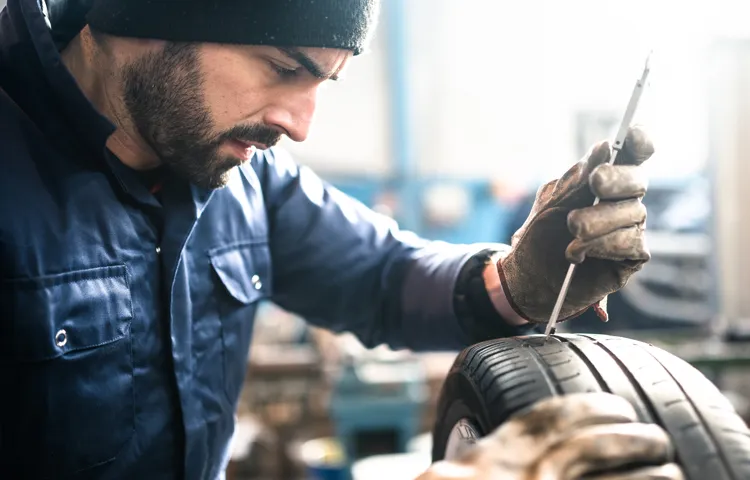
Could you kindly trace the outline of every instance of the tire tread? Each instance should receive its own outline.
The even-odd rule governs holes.
[[[683,466],[687,480],[750,480],[750,432],[723,395],[699,372],[682,360],[647,344],[633,340],[603,335],[584,335],[565,334],[551,336],[547,341],[540,335],[482,342],[466,349],[458,356],[447,378],[438,403],[438,418],[450,412],[466,412],[467,405],[472,405],[485,429],[493,429],[505,422],[508,417],[549,396],[583,392],[611,392],[628,400],[634,407],[640,421],[659,424],[669,433],[673,441],[676,460]],[[440,459],[451,425],[441,425],[439,421],[434,429],[433,460]],[[452,408],[460,400],[463,409]],[[448,424],[456,419],[444,418]]]

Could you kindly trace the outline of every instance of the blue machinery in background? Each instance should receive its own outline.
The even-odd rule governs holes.
[[[350,468],[356,461],[378,453],[405,453],[411,440],[421,433],[421,424],[428,393],[427,378],[423,367],[417,358],[388,360],[380,358],[350,358],[343,362],[341,371],[332,392],[330,413],[335,426],[336,435],[344,450],[346,467],[342,477],[349,478]],[[386,435],[387,440],[373,451],[373,444],[378,445],[378,441],[367,437],[374,434]]]
[[[409,48],[406,31],[407,19],[407,11],[406,2],[399,0],[384,1],[384,13],[386,17],[387,34],[387,55],[392,118],[391,120],[394,169],[398,186],[401,222],[405,228],[421,232],[421,224],[418,206],[420,190],[416,182],[417,169],[411,130],[412,120],[409,109],[410,87],[407,71],[407,60]]]

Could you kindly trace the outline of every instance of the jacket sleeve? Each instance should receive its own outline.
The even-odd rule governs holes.
[[[474,334],[475,328],[467,328],[469,322],[459,321],[454,308],[454,289],[458,275],[469,258],[488,245],[458,245],[426,240],[399,228],[392,220],[373,211],[320,179],[308,168],[298,166],[284,149],[273,148],[254,156],[253,166],[260,180],[268,215],[270,248],[273,268],[273,301],[284,309],[299,315],[314,325],[337,332],[352,332],[367,348],[385,344],[395,349],[406,348],[416,351],[460,349],[479,340]]]

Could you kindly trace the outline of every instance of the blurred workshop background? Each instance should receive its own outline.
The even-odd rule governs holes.
[[[654,48],[652,77],[636,118],[655,135],[657,151],[648,166],[650,175],[648,237],[653,259],[623,290],[609,298],[610,323],[584,318],[562,325],[567,331],[612,333],[647,340],[681,356],[706,373],[729,396],[746,419],[750,416],[750,336],[750,247],[750,188],[743,188],[750,175],[750,3],[745,1],[695,0],[690,4],[673,0],[525,0],[386,0],[372,51],[352,62],[344,81],[324,86],[311,136],[304,144],[283,143],[298,159],[340,189],[425,237],[456,242],[506,242],[527,216],[537,187],[565,171],[596,141],[612,137],[649,49]],[[257,319],[229,475],[230,480],[335,478],[341,465],[352,464],[353,479],[412,479],[430,463],[430,429],[439,388],[456,352],[416,354],[385,349],[366,350],[350,335],[337,336],[306,326],[305,321],[269,303]]]
[[[584,154],[593,142],[612,137],[650,48],[654,50],[650,85],[641,102],[636,120],[650,127],[658,149],[648,166],[650,175],[648,237],[653,259],[621,292],[609,297],[610,323],[586,317],[563,325],[567,331],[612,333],[650,341],[693,363],[718,384],[745,417],[750,419],[750,342],[750,296],[744,291],[750,277],[749,189],[742,187],[750,177],[750,4],[742,1],[703,1],[529,0],[522,2],[490,0],[386,0],[373,51],[352,63],[344,81],[324,88],[310,139],[303,144],[285,143],[297,159],[346,192],[425,237],[455,242],[506,241],[527,217],[538,185],[560,175]],[[269,304],[256,326],[237,442],[234,478],[336,478],[337,465],[348,456],[354,480],[415,478],[430,462],[430,436],[435,400],[455,353],[419,354],[363,349],[355,339],[308,328],[303,321]]]

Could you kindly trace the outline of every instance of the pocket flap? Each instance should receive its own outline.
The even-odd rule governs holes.
[[[225,288],[232,297],[243,304],[249,304],[269,296],[271,291],[270,264],[270,258],[267,244],[253,243],[255,244],[244,244],[218,248],[209,252],[210,259],[212,266]]]
[[[34,278],[2,281],[2,314],[11,321],[3,327],[0,342],[4,345],[0,358],[10,355],[10,361],[31,362],[49,360],[73,351],[90,348],[113,342],[127,335],[132,315],[131,295],[125,265],[119,265],[67,272],[60,274]]]

